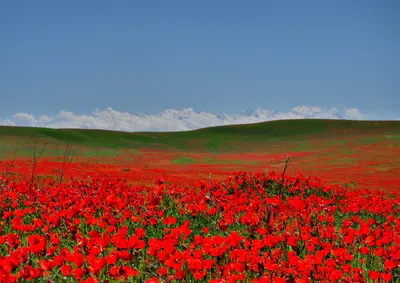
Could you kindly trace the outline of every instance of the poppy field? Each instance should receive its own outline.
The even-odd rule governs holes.
[[[20,279],[42,282],[113,282],[117,281],[144,282],[171,282],[183,280],[187,282],[394,282],[399,280],[400,237],[399,196],[367,191],[355,191],[325,184],[319,180],[300,176],[283,178],[278,174],[237,172],[222,182],[199,182],[191,188],[165,185],[160,177],[152,187],[128,185],[124,180],[97,177],[86,181],[75,181],[68,185],[55,186],[51,183],[42,188],[29,186],[27,182],[17,183],[1,179],[1,205],[2,213],[0,273],[2,282],[16,282]]]
[[[229,151],[207,152],[204,148],[166,149],[143,147],[133,149],[106,147],[104,143],[89,152],[79,151],[83,146],[77,142],[73,146],[76,152],[73,158],[64,159],[48,145],[45,153],[36,160],[22,154],[7,155],[0,164],[0,224],[0,282],[298,282],[400,282],[400,219],[399,168],[396,157],[400,150],[395,130],[372,131],[368,136],[326,137],[272,141],[257,147],[251,146],[243,139],[238,139],[243,152]],[[214,140],[213,147],[229,147],[229,142]],[[2,137],[3,144],[18,139],[18,135]],[[292,162],[287,168],[284,159],[289,157]],[[357,181],[357,185],[346,184],[350,179]],[[195,144],[194,140],[186,139],[186,144]],[[169,144],[182,142],[171,138]]]

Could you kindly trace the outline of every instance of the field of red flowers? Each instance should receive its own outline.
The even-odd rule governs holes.
[[[222,181],[200,178],[187,185],[175,185],[159,177],[149,186],[132,185],[122,178],[99,174],[58,184],[50,179],[40,186],[31,186],[25,181],[15,182],[2,177],[0,183],[0,282],[32,281],[39,282],[274,282],[400,282],[400,198],[398,194],[364,190],[353,190],[299,175],[292,177],[270,172],[251,173],[238,171],[229,175]]]
[[[90,156],[84,156],[84,150],[65,166],[64,179],[67,181],[73,178],[86,179],[95,172],[104,174],[110,177],[121,177],[130,183],[139,184],[152,184],[154,178],[164,176],[168,182],[187,185],[193,185],[198,180],[207,178],[211,172],[215,180],[222,180],[232,171],[282,171],[286,157],[290,157],[290,165],[287,172],[292,175],[300,173],[306,176],[316,176],[331,183],[344,184],[354,184],[358,188],[364,188],[389,191],[399,191],[400,177],[400,164],[397,156],[400,156],[400,146],[387,143],[382,143],[361,145],[351,140],[345,146],[330,144],[331,140],[308,142],[308,146],[300,151],[295,149],[300,147],[295,142],[293,145],[281,143],[281,147],[253,152],[212,153],[206,152],[185,152],[169,150],[140,149],[133,153],[128,151],[113,151],[107,156],[96,155]],[[5,176],[14,181],[21,181],[31,174],[32,160],[31,156],[12,158],[11,154],[4,160],[0,160],[0,174]],[[41,158],[36,167],[36,180],[39,184],[58,177],[62,166],[60,159],[54,156],[48,155]]]
[[[11,136],[2,140],[0,167],[0,282],[241,282],[400,282],[400,201],[399,140],[394,129],[386,133],[356,136],[318,137],[249,144],[236,143],[230,151],[206,149],[170,147],[166,149],[147,147],[91,147],[74,143],[72,158],[63,158],[59,145],[51,142],[35,164],[36,142],[25,147],[22,139],[14,144]],[[286,157],[290,157],[290,166],[284,171]],[[307,176],[318,176],[326,181]]]

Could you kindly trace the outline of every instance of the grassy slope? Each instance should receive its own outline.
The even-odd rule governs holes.
[[[194,151],[227,151],[250,150],[265,143],[274,142],[297,141],[324,138],[339,140],[348,136],[362,135],[366,136],[379,135],[400,136],[400,121],[364,121],[304,119],[302,120],[286,120],[274,121],[252,124],[214,127],[182,132],[139,132],[133,133],[113,131],[77,129],[55,129],[24,127],[0,127],[0,146],[14,141],[20,143],[31,138],[47,139],[51,143],[64,143],[68,142],[76,146],[109,148],[116,149],[149,148],[172,149]]]

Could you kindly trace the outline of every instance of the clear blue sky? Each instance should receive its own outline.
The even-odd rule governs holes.
[[[234,112],[244,108],[258,108],[285,110],[297,105],[313,105],[321,107],[333,107],[343,105],[357,108],[365,112],[400,117],[400,0],[274,1],[122,1],[79,1],[3,0],[0,4],[0,119],[18,112],[53,115],[62,109],[78,113],[89,113],[96,108],[102,109],[110,106],[117,110],[153,113],[169,108],[176,109],[191,107],[197,111]]]

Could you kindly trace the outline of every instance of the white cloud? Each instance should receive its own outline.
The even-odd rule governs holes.
[[[24,113],[17,113],[12,116],[13,120],[24,122],[25,122],[29,123],[33,125],[36,124],[36,120],[34,116],[32,114]]]
[[[310,107],[306,106],[302,105],[304,106],[297,106],[292,109],[292,112],[297,113],[301,115],[308,116],[318,113],[319,113],[323,110],[321,108],[317,107]]]
[[[110,107],[104,110],[100,110],[96,109],[93,113],[86,115],[80,115],[70,112],[62,110],[55,116],[40,115],[37,119],[34,115],[26,113],[17,113],[10,118],[0,122],[3,125],[33,126],[53,128],[79,128],[102,129],[129,131],[181,131],[221,125],[240,124],[253,123],[274,120],[312,118],[335,119],[364,119],[364,115],[356,108],[345,108],[341,111],[335,108],[325,109],[303,105],[294,107],[291,111],[283,112],[261,109],[253,110],[244,110],[237,114],[229,115],[222,113],[215,114],[206,112],[196,112],[191,108],[176,110],[169,109],[157,114],[142,115],[134,113],[117,111]]]
[[[17,126],[17,123],[14,122],[9,119],[7,119],[3,121],[0,123],[0,125],[9,126]]]
[[[357,120],[362,120],[364,119],[364,115],[356,108],[349,108],[351,109],[346,109],[345,112],[346,116],[350,119]]]
[[[48,123],[52,120],[46,115],[40,115],[39,118],[39,122],[42,123]]]

